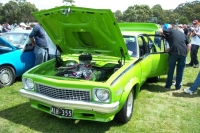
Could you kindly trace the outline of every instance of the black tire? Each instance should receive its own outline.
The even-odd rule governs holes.
[[[159,82],[160,78],[160,76],[156,76],[156,77],[149,78],[148,81],[151,82]]]
[[[124,105],[120,111],[116,114],[116,120],[121,123],[125,124],[126,123],[131,119],[134,107],[134,90],[131,90],[128,96]]]
[[[9,86],[13,84],[15,80],[15,72],[13,68],[9,66],[1,66],[0,69],[0,88],[7,86]]]

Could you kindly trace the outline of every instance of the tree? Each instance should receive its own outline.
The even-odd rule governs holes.
[[[195,19],[200,18],[200,12],[199,14],[200,5],[200,1],[195,1],[191,2],[188,2],[180,4],[179,5],[179,6],[175,8],[174,12],[179,14],[179,15],[187,18],[190,22],[194,20]]]
[[[127,10],[124,11],[123,16],[123,20],[126,22],[146,22],[151,15],[152,17],[152,11],[151,11],[149,6],[147,5],[136,5],[132,6],[129,6]]]
[[[63,0],[62,2],[67,4],[68,6],[68,4],[73,5],[74,2],[75,4],[75,1],[73,0]]]
[[[29,3],[31,2],[23,2],[26,0],[18,0],[18,2],[17,0],[13,1],[15,0],[11,1],[10,1],[3,6],[3,10],[1,12],[2,16],[4,16],[2,20],[3,22],[14,23],[26,22],[35,21],[35,19],[32,15],[31,12],[34,12],[39,10],[34,6],[36,5]],[[16,1],[17,1],[16,3],[15,1]]]
[[[160,4],[156,4],[158,5],[155,5],[151,8],[153,16],[154,17],[158,18],[157,19],[157,23],[160,23],[158,24],[163,23],[164,23],[164,19],[163,10]]]
[[[4,18],[3,14],[2,16],[1,14],[3,10],[3,5],[4,4],[0,3],[0,23]]]
[[[31,12],[35,12],[39,10],[34,6],[36,5],[29,3],[31,2],[20,2],[19,5],[19,12],[21,15],[20,16],[21,18],[19,19],[23,22],[30,22],[35,21],[35,19],[32,15]]]
[[[123,22],[123,15],[121,11],[120,10],[116,10],[118,11],[114,12],[114,14],[116,18],[117,22]]]
[[[10,1],[4,5],[3,8],[2,15],[3,13],[4,19],[3,18],[4,22],[13,23],[18,21],[19,19],[18,15],[20,15],[18,13],[19,9],[18,4],[16,2]]]

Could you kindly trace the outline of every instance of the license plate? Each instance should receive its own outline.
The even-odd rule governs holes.
[[[64,109],[55,107],[51,107],[51,114],[58,115],[56,116],[61,116],[69,118],[72,118],[73,114],[72,110],[68,109]]]

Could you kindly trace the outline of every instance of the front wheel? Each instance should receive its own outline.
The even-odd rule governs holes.
[[[15,73],[12,67],[8,66],[3,66],[1,67],[0,68],[0,88],[7,86],[12,85],[15,80]]]
[[[125,103],[121,110],[116,114],[116,118],[118,122],[125,124],[126,123],[131,119],[133,110],[134,108],[134,90],[131,90],[128,96],[128,98],[127,98]]]

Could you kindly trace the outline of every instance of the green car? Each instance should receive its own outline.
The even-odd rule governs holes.
[[[29,99],[32,107],[60,118],[64,118],[82,120],[88,120],[106,122],[113,120],[116,116],[117,120],[122,123],[127,123],[130,119],[132,115],[134,107],[134,99],[136,99],[140,91],[140,88],[145,81],[150,78],[156,81],[158,80],[160,75],[166,74],[167,70],[167,61],[168,55],[163,49],[163,52],[153,43],[152,38],[145,33],[155,33],[153,32],[159,28],[154,24],[131,24],[127,23],[123,24],[118,24],[111,10],[107,9],[95,9],[75,7],[62,6],[51,9],[33,13],[35,17],[41,24],[57,47],[56,58],[35,67],[26,72],[22,77],[23,87],[20,91],[20,95]]]

